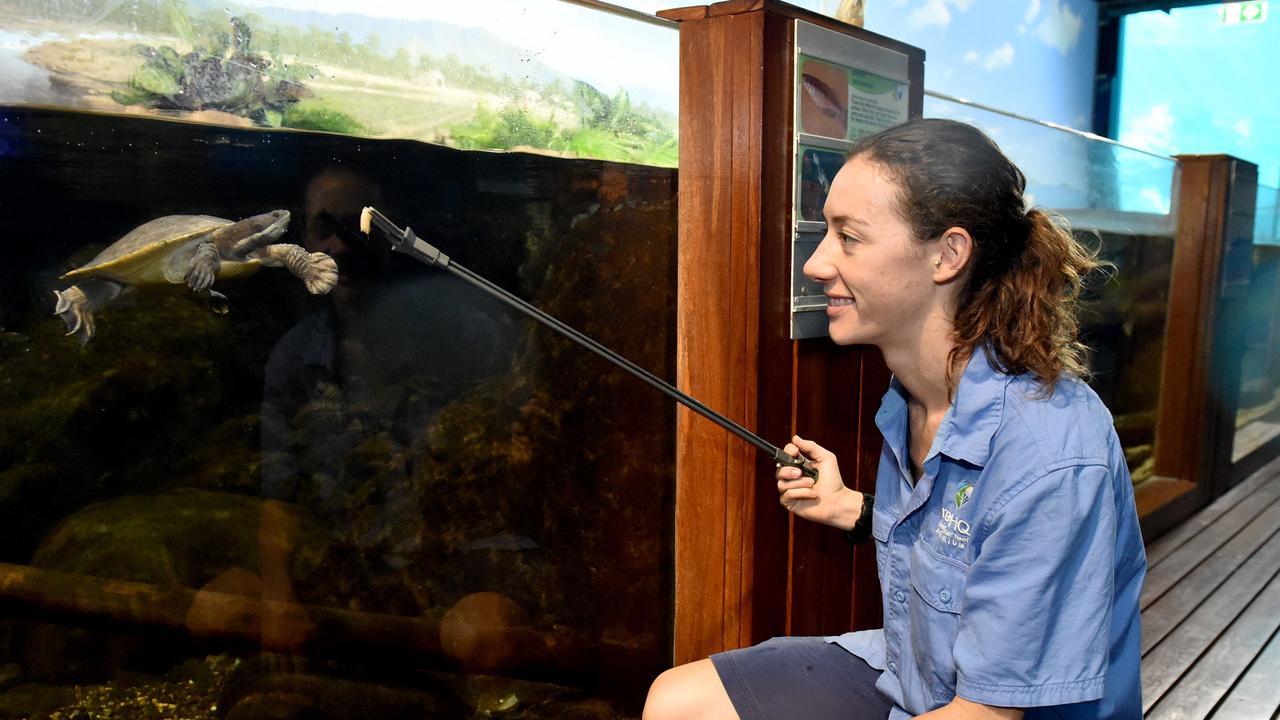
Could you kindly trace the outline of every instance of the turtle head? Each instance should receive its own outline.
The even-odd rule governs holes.
[[[263,235],[268,237],[271,242],[282,236],[288,228],[291,217],[289,210],[279,209],[246,218],[234,224],[237,231],[245,237]]]
[[[229,248],[231,256],[241,256],[253,250],[274,242],[284,235],[288,228],[291,216],[289,211],[280,209],[246,218],[218,229],[214,235],[214,242],[225,251]]]

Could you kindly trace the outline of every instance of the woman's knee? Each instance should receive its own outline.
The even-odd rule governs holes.
[[[714,666],[710,660],[705,659],[666,670],[651,685],[643,712],[643,720],[739,720]]]

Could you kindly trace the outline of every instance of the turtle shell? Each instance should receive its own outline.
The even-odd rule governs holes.
[[[173,254],[187,248],[213,231],[232,222],[223,218],[201,215],[173,215],[154,219],[136,228],[105,249],[88,263],[63,275],[63,279],[102,276],[124,282],[166,281],[179,283],[185,271],[184,262],[175,279],[169,277],[173,272],[164,272],[165,268],[172,265]]]

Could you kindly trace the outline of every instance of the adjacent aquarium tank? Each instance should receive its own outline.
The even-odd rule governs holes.
[[[1244,333],[1241,363],[1241,383],[1232,456],[1234,462],[1239,462],[1259,449],[1274,445],[1280,434],[1280,223],[1277,212],[1280,202],[1280,188],[1258,185],[1249,286],[1243,305],[1242,325],[1250,329]]]
[[[674,407],[662,395],[452,276],[391,251],[385,239],[360,232],[360,209],[371,204],[472,270],[667,379],[675,374],[675,114],[569,78],[509,75],[398,43],[381,51],[337,20],[308,26],[218,6],[170,1],[125,3],[0,3],[0,197],[7,237],[0,281],[0,718],[638,718],[648,684],[671,661]],[[528,153],[467,149],[516,146]]]

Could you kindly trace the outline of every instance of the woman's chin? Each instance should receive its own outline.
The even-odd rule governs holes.
[[[850,318],[833,318],[828,325],[828,335],[835,344],[843,346],[850,345],[862,345],[875,344],[875,334],[868,328],[849,322]]]

